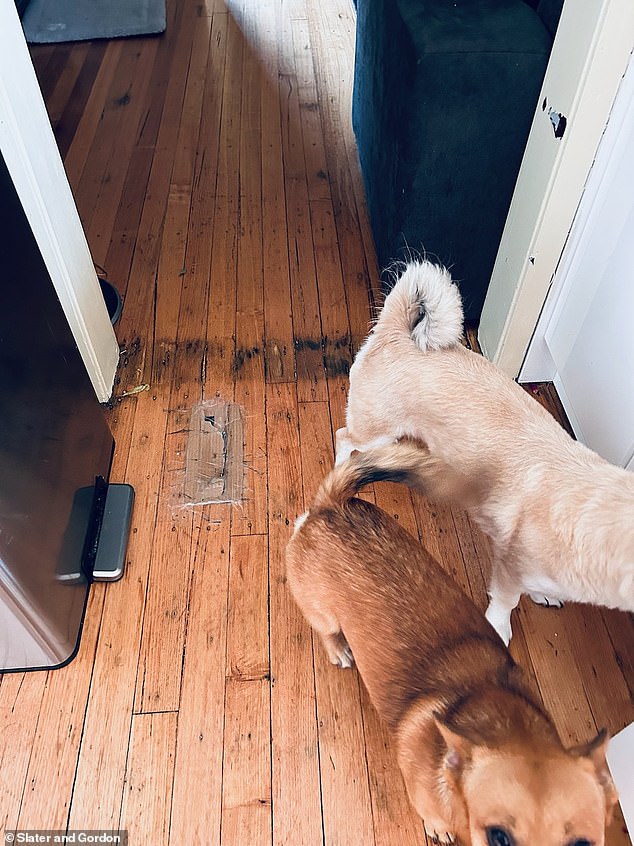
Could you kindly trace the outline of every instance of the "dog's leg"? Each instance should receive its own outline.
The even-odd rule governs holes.
[[[492,578],[489,590],[490,601],[485,614],[486,618],[500,636],[507,647],[512,637],[511,618],[511,612],[517,606],[522,592],[513,584],[502,576],[494,565]]]
[[[395,443],[398,439],[391,435],[382,435],[364,442],[362,441],[356,442],[351,439],[347,428],[341,428],[336,431],[335,439],[336,441],[336,455],[335,464],[339,465],[349,458],[354,451],[364,452],[371,449],[380,448]]]
[[[517,605],[521,594],[517,593],[511,597],[505,597],[491,591],[489,604],[485,613],[485,617],[497,632],[506,646],[508,646],[512,637],[511,616],[511,612]]]
[[[346,427],[342,427],[336,431],[335,436],[336,457],[335,464],[338,465],[348,459],[355,448],[354,445],[348,436],[348,431]]]
[[[331,663],[343,669],[352,667],[354,662],[352,652],[342,632],[338,621],[334,615],[322,607],[304,603],[300,606],[308,622],[321,639]]]

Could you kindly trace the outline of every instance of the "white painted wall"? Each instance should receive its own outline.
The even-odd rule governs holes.
[[[118,344],[104,304],[94,266],[48,117],[13,0],[0,0],[0,150],[12,178],[99,400],[106,401],[111,393],[119,357]]]
[[[634,59],[631,59],[598,151],[547,301],[520,374],[520,382],[553,380],[577,437],[613,463],[628,467],[634,460],[634,334],[631,327],[634,310]]]

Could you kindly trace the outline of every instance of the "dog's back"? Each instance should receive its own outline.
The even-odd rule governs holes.
[[[346,428],[337,432],[338,462],[354,451],[406,437],[416,438],[449,467],[471,480],[486,479],[478,502],[459,501],[492,540],[494,561],[489,589],[493,600],[487,616],[507,641],[511,635],[509,616],[521,593],[529,593],[542,602],[583,601],[634,611],[634,474],[613,466],[569,436],[551,415],[493,363],[461,345],[459,294],[447,271],[422,261],[408,266],[387,297],[379,319],[351,367]]]
[[[299,519],[287,552],[287,581],[300,608],[322,637],[333,661],[332,642],[338,639],[349,646],[374,705],[391,730],[410,799],[424,821],[427,834],[441,842],[476,843],[540,843],[546,846],[603,844],[604,819],[609,818],[616,797],[604,763],[605,733],[583,749],[567,752],[561,744],[554,727],[497,634],[476,607],[432,557],[386,513],[353,495],[363,483],[385,479],[425,485],[421,464],[428,462],[431,476],[441,472],[442,464],[409,444],[398,444],[355,456],[334,470],[322,485],[309,512]]]
[[[357,455],[326,477],[307,515],[301,518],[287,552],[287,576],[292,591],[301,606],[307,601],[325,606],[336,615],[377,709],[392,727],[399,721],[412,698],[424,696],[435,702],[447,701],[478,680],[499,679],[525,697],[531,698],[509,653],[483,615],[423,546],[381,509],[353,496],[363,485],[382,480],[399,481],[422,489],[433,479],[443,478],[446,493],[462,484],[460,476],[453,477],[444,464],[411,444],[396,444],[390,447]]]

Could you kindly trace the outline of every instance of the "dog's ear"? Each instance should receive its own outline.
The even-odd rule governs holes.
[[[597,779],[603,790],[605,795],[606,823],[610,822],[613,810],[618,798],[617,792],[607,766],[606,757],[607,748],[610,738],[606,729],[602,729],[592,741],[570,749],[569,753],[574,756],[586,758],[592,762],[596,773]]]
[[[465,765],[471,759],[473,743],[463,735],[459,733],[446,722],[435,712],[434,717],[435,724],[446,746],[446,753],[444,759],[444,766],[455,776],[460,776]]]

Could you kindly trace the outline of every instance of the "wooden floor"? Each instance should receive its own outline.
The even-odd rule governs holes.
[[[164,37],[34,48],[33,58],[95,260],[124,293],[125,305],[117,330],[123,355],[108,419],[117,442],[112,479],[132,483],[137,493],[124,580],[92,587],[80,652],[67,668],[49,673],[7,674],[0,685],[0,825],[5,828],[127,828],[131,844],[409,846],[425,842],[421,823],[410,810],[390,746],[355,672],[331,668],[294,606],[284,583],[283,552],[293,523],[333,461],[333,430],[343,422],[349,364],[369,325],[377,297],[377,278],[349,118],[355,17],[350,0],[168,0],[168,25]],[[571,605],[558,613],[523,602],[515,618],[512,651],[533,679],[567,744],[588,740],[602,725],[615,732],[632,720],[634,625],[628,615]],[[215,396],[239,403],[245,412],[246,498],[242,504],[175,509],[191,407]],[[488,545],[460,511],[434,505],[398,486],[381,484],[368,494],[422,540],[483,608],[489,556]],[[609,846],[628,843],[620,816],[609,831]]]

